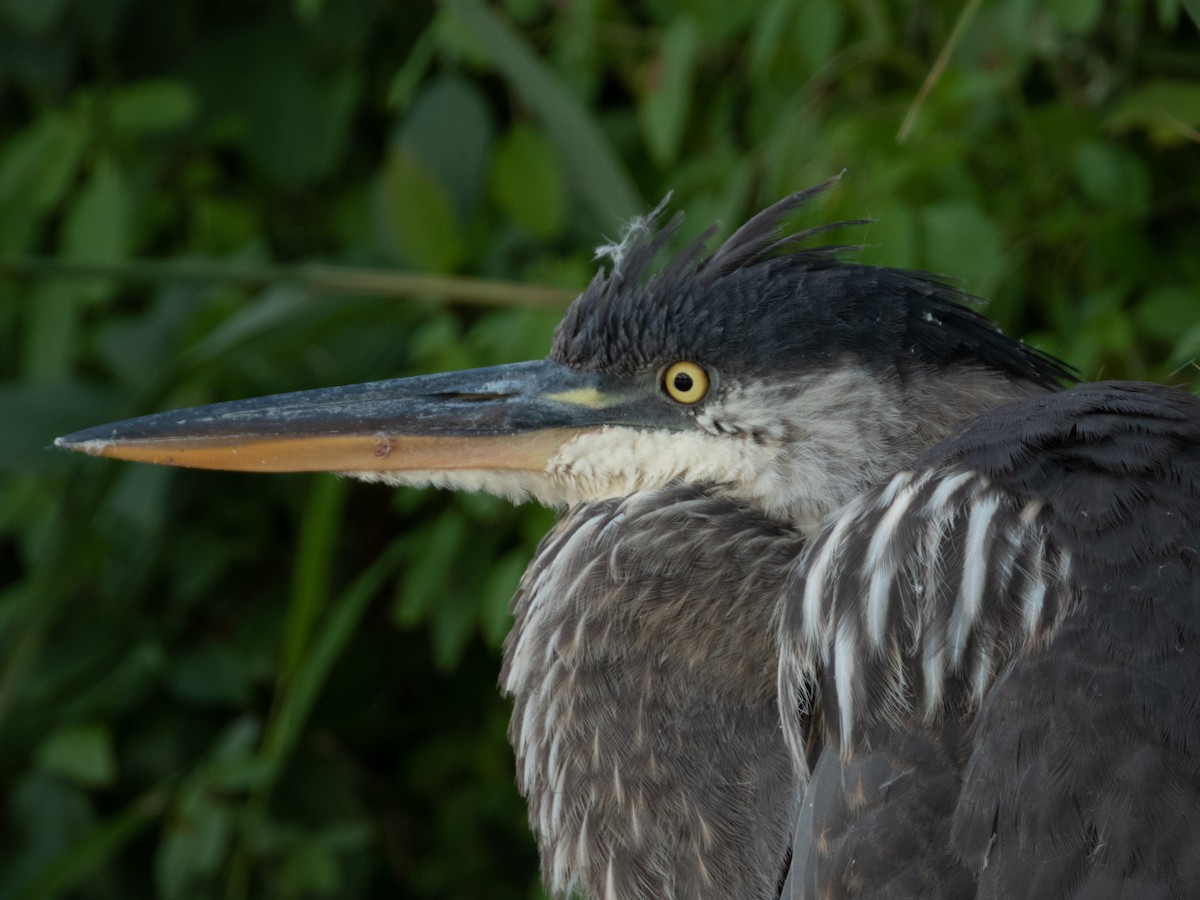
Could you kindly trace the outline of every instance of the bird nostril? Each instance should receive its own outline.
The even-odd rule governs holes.
[[[463,392],[446,392],[429,395],[432,399],[464,402],[469,403],[477,403],[509,399],[519,395],[512,393]]]

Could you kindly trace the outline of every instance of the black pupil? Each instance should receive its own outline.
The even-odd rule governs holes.
[[[674,376],[673,383],[676,390],[682,393],[687,393],[693,388],[693,378],[685,372],[679,372]]]

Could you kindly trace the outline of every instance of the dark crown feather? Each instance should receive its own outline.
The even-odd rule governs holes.
[[[655,273],[651,268],[683,221],[679,212],[659,227],[669,197],[627,229],[620,243],[599,249],[598,256],[611,259],[568,310],[555,336],[551,357],[580,368],[633,373],[687,358],[729,372],[801,371],[846,355],[879,367],[971,365],[1050,387],[1074,377],[1061,361],[1002,334],[994,323],[970,307],[981,302],[928,273],[863,265],[845,260],[846,253],[860,248],[850,245],[803,246],[818,235],[870,220],[840,221],[788,233],[783,226],[788,215],[841,179],[839,175],[783,199],[749,219],[710,255],[704,255],[716,225],[688,244]]]

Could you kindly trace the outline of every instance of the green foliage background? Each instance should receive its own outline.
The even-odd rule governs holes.
[[[726,0],[385,2],[381,0],[0,0],[0,898],[537,897],[536,862],[504,735],[507,712],[494,687],[509,595],[552,514],[480,497],[379,489],[322,476],[262,477],[177,471],[74,457],[48,449],[55,434],[172,406],[542,356],[560,312],[523,284],[579,290],[591,273],[591,249],[671,190],[693,236],[714,218],[732,226],[769,201],[846,169],[844,184],[812,205],[807,221],[873,216],[878,222],[841,236],[864,244],[863,259],[958,275],[1008,328],[1075,363],[1086,377],[1135,377],[1195,386],[1200,340],[1200,12],[1190,0],[970,0]],[[479,286],[458,281],[400,295],[370,273],[352,287],[315,263],[511,281],[500,305],[478,305]]]

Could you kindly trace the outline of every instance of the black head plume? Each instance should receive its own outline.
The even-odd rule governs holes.
[[[979,301],[927,273],[862,265],[844,260],[852,245],[804,246],[817,235],[870,220],[840,221],[797,231],[784,231],[785,219],[799,207],[840,180],[840,175],[783,199],[752,217],[710,255],[704,255],[716,225],[690,243],[655,272],[652,267],[682,223],[682,213],[659,226],[669,196],[645,218],[633,222],[617,245],[601,248],[597,255],[610,260],[568,310],[556,334],[550,357],[574,367],[611,372],[632,372],[657,368],[678,359],[690,359],[729,372],[766,373],[808,370],[847,357],[887,370],[962,364],[995,370],[1004,375],[1050,387],[1072,378],[1070,370],[1058,360],[1003,335],[991,321],[970,307]]]

